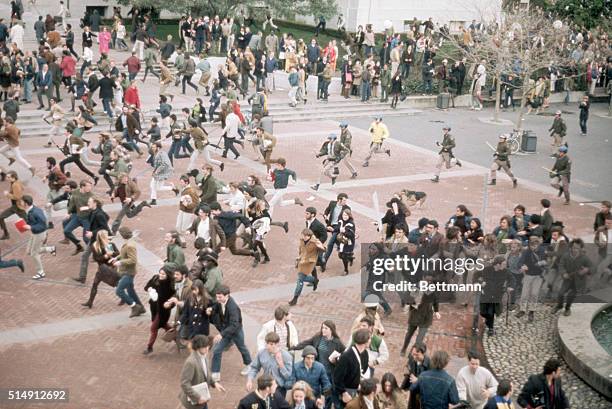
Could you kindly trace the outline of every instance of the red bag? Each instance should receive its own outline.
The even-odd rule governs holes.
[[[15,222],[15,226],[17,230],[21,233],[23,233],[27,231],[27,230],[25,227],[27,224],[25,220],[21,218],[19,220]]]

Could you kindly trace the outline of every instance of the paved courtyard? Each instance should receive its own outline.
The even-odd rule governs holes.
[[[371,117],[350,120],[353,137],[353,163],[358,167],[359,177],[351,180],[345,169],[333,187],[326,179],[317,193],[310,189],[320,175],[315,153],[328,132],[338,132],[338,121],[282,123],[274,127],[278,142],[274,157],[286,157],[289,168],[297,172],[298,182],[289,190],[307,206],[314,206],[321,212],[339,192],[347,193],[354,213],[360,245],[379,238],[371,223],[379,219],[391,194],[405,188],[429,194],[424,208],[414,210],[408,220],[412,229],[421,217],[435,218],[443,225],[454,212],[457,204],[464,203],[491,231],[503,214],[509,214],[516,203],[523,203],[530,213],[538,211],[541,198],[551,199],[555,218],[563,221],[569,236],[591,239],[595,206],[577,203],[611,198],[609,129],[612,120],[593,115],[590,121],[591,131],[587,139],[570,136],[571,149],[576,148],[576,196],[569,206],[562,206],[539,167],[551,164],[546,147],[538,154],[513,161],[521,182],[516,190],[503,174],[494,188],[485,185],[490,158],[484,140],[494,141],[499,129],[480,123],[477,117],[491,115],[489,111],[477,113],[462,109],[446,112],[431,109],[406,117],[384,118],[391,130],[391,158],[381,155],[374,158],[367,169],[360,166],[370,144],[367,129]],[[78,285],[69,278],[78,275],[80,256],[71,256],[73,247],[58,244],[57,257],[43,256],[48,276],[43,281],[32,281],[33,261],[24,255],[27,237],[11,229],[11,240],[0,242],[3,258],[25,257],[26,274],[14,269],[0,271],[0,363],[0,387],[69,388],[70,403],[38,405],[47,408],[178,408],[179,374],[186,355],[159,339],[150,356],[142,356],[149,334],[149,314],[129,320],[127,307],[119,307],[114,292],[102,283],[93,310],[79,306],[87,299],[95,268],[92,262],[86,286]],[[272,318],[274,308],[290,300],[296,279],[294,264],[303,218],[303,208],[292,206],[275,208],[274,219],[290,222],[288,235],[276,227],[265,238],[272,262],[252,269],[250,259],[223,252],[219,260],[225,279],[242,308],[247,340],[251,353],[255,353],[255,337],[261,325]],[[360,277],[357,259],[349,276],[343,276],[341,262],[334,254],[316,292],[307,287],[292,313],[302,340],[315,334],[324,318],[334,320],[344,341],[360,305]],[[160,193],[159,205],[132,219],[124,219],[124,224],[139,232],[137,240],[140,265],[134,286],[145,301],[144,285],[162,264],[165,254],[163,234],[174,228],[178,201],[171,192]],[[449,370],[453,375],[465,362],[465,353],[471,347],[483,348],[478,338],[472,337],[472,308],[442,305],[441,320],[435,321],[426,338],[430,350],[444,349],[453,356]],[[213,393],[213,409],[231,409],[245,393],[245,378],[240,376],[241,360],[235,347],[223,355],[222,381],[228,394]],[[27,193],[32,194],[38,204],[43,204],[47,186],[41,180],[47,155],[61,156],[60,151],[41,148],[46,137],[35,137],[22,140],[22,151],[40,172],[32,180],[25,169],[18,169],[25,180]],[[439,185],[430,183],[437,157],[433,142],[440,139],[440,121],[452,124],[464,166],[442,173]],[[377,371],[379,375],[388,370],[401,379],[404,360],[398,356],[408,318],[395,303],[392,315],[384,320],[391,359]],[[226,160],[225,172],[215,174],[226,182],[243,181],[249,173],[265,178],[265,166],[255,160],[255,153],[247,146],[238,161]],[[135,160],[132,174],[137,176],[143,199],[149,198],[150,167],[141,160]],[[139,87],[146,111],[156,108],[158,87],[152,78]],[[582,406],[581,393],[571,393],[572,407],[588,409],[600,408],[598,397],[592,397],[593,406]],[[527,118],[525,123],[541,132],[551,118]],[[539,364],[557,351],[552,346],[533,355]],[[174,179],[186,170],[188,160],[177,160]],[[63,236],[57,227],[49,233],[49,243],[57,243]],[[181,97],[175,100],[175,108],[192,105],[193,98]],[[570,378],[572,387],[594,394],[577,379]],[[484,347],[487,353],[516,345],[512,343]],[[190,239],[186,252],[188,265],[194,260],[194,250]],[[107,203],[104,209],[114,218],[120,207]],[[102,180],[94,192],[104,198],[106,187]],[[30,408],[39,406],[28,404],[7,406],[2,402],[0,407]],[[280,92],[273,97],[275,102],[286,100],[286,95]],[[551,322],[545,321],[543,327],[552,338]],[[211,129],[211,139],[215,142],[221,132]],[[84,176],[75,168],[70,168],[77,180]],[[53,221],[59,226],[63,215],[57,212]],[[505,366],[492,366],[495,371],[511,371]],[[0,183],[0,191],[8,190],[8,183]],[[523,330],[512,321],[509,329]],[[6,198],[0,198],[0,208],[6,207]],[[522,380],[514,369],[511,377]],[[119,61],[127,55],[113,55]]]
[[[0,373],[0,384],[25,387],[64,387],[70,389],[70,403],[60,407],[149,407],[160,408],[177,407],[178,377],[185,355],[179,355],[173,345],[158,341],[151,357],[142,355],[148,335],[148,316],[129,320],[127,308],[118,306],[114,293],[103,285],[92,311],[78,305],[87,298],[89,286],[74,285],[70,278],[77,274],[80,257],[71,257],[72,247],[59,245],[57,258],[46,256],[47,278],[40,282],[29,280],[34,265],[26,258],[26,275],[9,269],[1,271],[0,306],[4,313],[0,319],[0,358],[8,370]],[[534,210],[542,197],[552,199],[555,216],[564,221],[571,236],[589,235],[594,209],[590,206],[561,206],[550,189],[534,183],[521,183],[515,191],[507,180],[490,190],[484,186],[485,168],[468,162],[461,169],[443,173],[441,183],[434,186],[429,180],[436,158],[435,153],[395,140],[390,141],[392,157],[377,156],[368,168],[359,168],[359,179],[351,180],[343,173],[335,187],[325,183],[317,193],[309,188],[319,176],[312,157],[322,138],[337,127],[337,122],[283,124],[274,128],[279,140],[275,155],[287,158],[289,168],[297,171],[298,183],[291,188],[293,194],[321,211],[340,191],[348,193],[355,216],[360,243],[367,243],[378,237],[370,223],[380,217],[373,202],[373,192],[378,194],[380,210],[391,194],[403,187],[428,192],[425,208],[415,210],[409,220],[412,227],[420,217],[427,216],[446,222],[457,203],[463,203],[477,214],[485,213],[486,225],[493,226],[500,214],[507,213],[517,201]],[[295,278],[293,265],[304,209],[291,206],[276,209],[275,219],[289,221],[289,234],[275,228],[267,238],[272,263],[252,269],[249,259],[223,253],[219,261],[225,276],[243,310],[249,347],[254,352],[254,339],[260,324],[270,319],[274,307],[290,300]],[[344,339],[359,306],[359,274],[355,266],[350,276],[341,276],[341,263],[334,257],[322,278],[320,289],[314,293],[308,289],[292,312],[301,338],[315,333],[323,319],[334,319]],[[135,287],[145,300],[143,285],[162,263],[164,232],[173,229],[178,202],[170,192],[161,196],[160,205],[144,211],[138,218],[125,220],[125,225],[139,231],[139,255],[141,263]],[[435,323],[426,339],[432,350],[442,348],[453,354],[455,370],[463,364],[466,350],[471,344],[471,310],[444,305],[441,320]],[[215,395],[215,408],[232,408],[244,391],[244,379],[239,375],[240,359],[236,349],[224,354],[223,381],[231,392],[224,396]],[[393,359],[381,369],[401,374],[402,361],[398,357],[407,318],[397,306],[385,323],[388,328],[387,340]],[[238,162],[228,160],[225,172],[217,175],[227,181],[242,180],[249,173],[265,176],[265,168],[248,148]],[[31,138],[24,141],[24,151],[39,170],[50,151],[40,148],[44,139]],[[367,130],[353,128],[354,146],[353,159],[357,164],[365,155],[369,141]],[[4,257],[23,255],[26,238],[13,231],[11,240],[2,243]],[[135,162],[134,174],[138,175],[144,198],[148,197],[149,168],[141,160]],[[42,182],[37,178],[27,181],[27,189],[42,201]],[[62,238],[58,228],[50,232],[49,242],[55,243]],[[187,162],[178,160],[176,175],[185,170]],[[110,204],[105,207],[112,217],[118,210],[117,205]],[[187,251],[189,263],[194,259],[191,242]],[[102,196],[105,188],[101,182],[94,191]],[[92,263],[88,285],[95,268]]]

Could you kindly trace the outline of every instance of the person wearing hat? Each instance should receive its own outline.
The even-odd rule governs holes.
[[[145,285],[144,290],[148,292],[151,317],[150,336],[145,350],[142,354],[147,355],[153,351],[153,346],[155,342],[160,328],[162,328],[167,332],[171,327],[168,323],[171,313],[171,305],[167,302],[175,296],[174,277],[174,273],[179,267],[173,263],[165,263],[159,271],[159,273],[154,275]]]
[[[223,275],[222,271],[218,265],[218,253],[210,248],[206,248],[198,253],[199,257],[198,260],[203,266],[203,270],[201,273],[201,277],[204,282],[204,286],[206,290],[211,298],[214,296],[216,289],[223,285]]]
[[[312,389],[313,394],[318,401],[323,395],[327,396],[331,390],[332,386],[324,365],[316,360],[317,354],[316,348],[308,344],[302,351],[303,360],[294,364],[293,371],[293,383],[303,381],[307,383]]]
[[[127,226],[122,226],[119,230],[119,234],[125,241],[120,250],[119,256],[113,259],[112,264],[116,268],[121,277],[117,285],[115,292],[122,302],[131,307],[131,311],[130,318],[144,314],[146,311],[134,288],[134,279],[136,272],[138,262],[136,244],[134,240],[132,231]]]
[[[345,121],[341,121],[339,125],[341,129],[340,140],[341,146],[344,148],[341,153],[340,162],[344,164],[351,173],[351,178],[354,179],[358,176],[356,170],[352,164],[349,159],[352,154],[352,135],[348,128],[348,123]]]
[[[390,158],[390,149],[381,149],[385,139],[389,138],[390,135],[387,126],[381,121],[383,120],[382,115],[375,116],[375,121],[371,123],[369,130],[371,136],[371,140],[369,153],[365,159],[362,167],[369,167],[369,161],[374,154],[382,153],[386,153]]]
[[[565,123],[561,116],[562,112],[563,111],[557,110],[553,122],[549,130],[552,133],[549,135],[553,138],[552,147],[552,151],[551,156],[556,157],[558,152],[558,148],[563,145],[563,139],[566,135],[567,128]]]
[[[339,174],[339,170],[338,165],[343,151],[347,150],[337,139],[337,134],[331,132],[325,140],[315,158],[326,157],[323,162],[323,166],[316,184],[311,187],[313,190],[317,191],[321,183],[321,179],[323,175],[331,178],[331,184],[334,185]]]
[[[455,157],[452,151],[456,147],[455,141],[450,132],[451,128],[447,126],[443,128],[444,134],[442,143],[436,141],[436,145],[440,147],[439,156],[438,162],[436,166],[436,172],[434,176],[435,177],[430,180],[435,183],[439,182],[439,178],[443,164],[445,165],[446,169],[450,169],[451,167],[455,166],[461,167],[462,165],[460,161]],[[456,159],[454,163],[452,163],[452,158]]]
[[[565,145],[558,148],[558,155],[549,175],[552,180],[551,185],[553,188],[558,189],[558,196],[564,195],[565,199],[564,205],[569,205],[570,201],[570,191],[569,189],[571,173],[571,167],[572,163],[567,153],[568,149]]]
[[[382,301],[378,295],[374,294],[368,294],[365,298],[362,304],[365,310],[359,314],[355,319],[352,324],[350,333],[352,334],[359,329],[360,322],[363,317],[371,317],[374,321],[374,333],[378,335],[384,335],[385,331],[378,309],[381,302]]]
[[[493,156],[494,156],[494,160],[491,166],[490,171],[490,180],[489,185],[496,185],[496,172],[502,168],[508,176],[512,179],[513,184],[513,188],[517,188],[517,180],[510,169],[511,166],[509,158],[510,153],[510,148],[507,143],[507,135],[502,133],[499,137],[499,141]]]

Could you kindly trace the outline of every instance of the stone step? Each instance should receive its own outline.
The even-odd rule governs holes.
[[[320,115],[334,115],[341,116],[346,113],[359,113],[372,116],[381,113],[394,110],[391,107],[391,103],[385,104],[362,104],[358,106],[342,107],[325,107],[325,103],[320,103],[322,104],[312,107],[304,107],[299,105],[294,108],[290,107],[287,105],[282,108],[271,109],[269,112],[271,117],[298,116],[313,116],[317,117]],[[408,105],[398,104],[398,109],[406,109],[414,111],[416,110]]]
[[[314,115],[310,113],[305,113],[289,115],[284,115],[278,116],[272,115],[275,123],[304,122],[327,120],[335,120],[360,117],[372,117],[376,114],[381,114],[384,116],[396,116],[403,115],[401,116],[415,115],[421,112],[421,111],[409,108],[401,108],[393,109],[389,107],[389,109],[381,111],[368,112],[360,111],[336,112],[324,112]]]

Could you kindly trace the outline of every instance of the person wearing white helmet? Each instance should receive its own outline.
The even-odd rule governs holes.
[[[566,135],[567,128],[565,122],[561,117],[562,111],[558,110],[555,115],[554,120],[549,130],[551,133],[550,135],[553,139],[551,146],[552,146],[552,151],[551,156],[556,158],[558,151],[559,147],[563,146],[563,139]]]
[[[324,175],[330,178],[332,185],[334,185],[339,174],[339,170],[338,165],[341,159],[342,153],[346,148],[337,140],[337,136],[334,132],[328,135],[326,140],[322,145],[316,157],[318,158],[322,157],[326,157],[323,163],[323,167],[316,184],[310,187],[317,192],[321,183],[322,176]]]
[[[571,172],[571,166],[572,162],[567,154],[568,149],[565,145],[558,148],[559,154],[558,152],[557,158],[549,175],[552,179],[551,184],[552,188],[558,189],[558,196],[565,195],[565,205],[570,205],[570,193],[569,188]]]
[[[383,120],[382,115],[375,116],[375,120],[370,126],[369,131],[371,135],[370,151],[364,161],[362,167],[369,167],[369,161],[374,154],[381,153],[386,153],[390,158],[390,149],[383,149],[382,147],[384,140],[390,136],[389,131],[386,125],[381,121]]]
[[[499,137],[499,141],[496,150],[494,154],[494,160],[491,166],[490,171],[490,180],[489,185],[496,185],[496,172],[502,168],[508,176],[512,179],[513,184],[513,188],[517,188],[517,180],[510,169],[511,165],[509,159],[510,152],[510,148],[507,143],[507,134],[501,134]]]
[[[454,139],[450,133],[451,129],[449,126],[443,127],[444,134],[442,142],[435,142],[441,149],[439,153],[439,158],[438,162],[436,166],[436,172],[434,176],[435,177],[430,180],[435,183],[439,182],[439,178],[443,164],[445,164],[446,169],[450,169],[451,167],[455,166],[461,167],[462,165],[460,161],[456,158],[454,156],[452,149],[454,149],[456,145]],[[452,158],[456,159],[454,163],[452,163]]]
[[[351,173],[351,178],[354,179],[357,177],[357,173],[349,158],[352,154],[352,135],[348,128],[348,123],[345,121],[341,121],[339,125],[341,130],[340,142],[345,149],[343,150],[340,162],[344,164]]]

